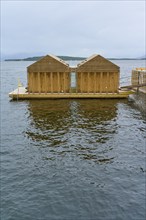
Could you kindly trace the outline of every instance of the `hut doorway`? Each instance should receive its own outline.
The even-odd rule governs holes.
[[[76,92],[76,83],[77,85],[76,81],[77,83],[76,76],[76,72],[71,72],[70,79],[71,80],[70,83],[70,88],[71,92]]]

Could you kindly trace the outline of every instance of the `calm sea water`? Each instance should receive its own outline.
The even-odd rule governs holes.
[[[17,80],[20,76],[21,81],[26,85],[26,67],[33,62],[2,62],[1,65],[1,219],[4,220],[112,220],[144,220],[146,216],[146,202],[145,198],[146,194],[146,165],[145,161],[146,131],[146,103],[145,96],[134,95],[131,100],[70,100],[10,101],[8,93],[17,87]],[[131,73],[132,68],[144,66],[144,61],[113,61],[121,67],[121,77],[124,77],[124,84],[129,84],[128,80]]]

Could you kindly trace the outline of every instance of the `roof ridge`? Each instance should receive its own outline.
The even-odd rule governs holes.
[[[89,57],[80,62],[77,66],[79,66],[91,60],[95,57],[99,55],[98,54],[94,54]]]
[[[95,58],[96,57],[100,57],[101,58],[107,62],[108,62],[115,66],[119,68],[119,66],[118,66],[114,63],[102,56],[98,54],[94,54],[92,55],[79,63],[77,66],[79,67],[91,60]]]
[[[60,58],[55,55],[51,54],[47,56],[50,56],[60,62],[66,65],[67,66],[69,66],[69,64]]]

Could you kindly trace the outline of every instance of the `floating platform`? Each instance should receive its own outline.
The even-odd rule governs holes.
[[[10,94],[9,92],[9,97],[13,99],[13,100],[35,99],[113,99],[118,98],[116,99],[124,98],[128,98],[129,95],[135,93],[131,91],[125,91],[119,90],[119,92],[117,93],[28,93],[27,89],[24,87],[19,87],[13,91]]]

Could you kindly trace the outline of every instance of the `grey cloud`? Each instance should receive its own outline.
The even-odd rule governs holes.
[[[24,2],[14,1],[3,1],[1,9],[2,12],[1,17],[1,24],[2,34],[1,32],[2,43],[1,48],[2,54],[8,55],[19,54],[27,54],[34,55],[52,53],[58,55],[88,56],[99,51],[101,53],[106,56],[119,57],[135,57],[143,55],[145,52],[145,18],[144,1],[97,1],[28,1]]]

